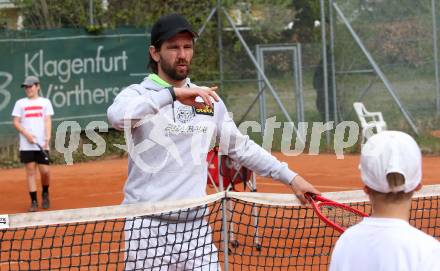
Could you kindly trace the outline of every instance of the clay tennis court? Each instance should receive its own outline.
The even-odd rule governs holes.
[[[77,163],[71,166],[63,165],[57,165],[51,166],[52,178],[50,190],[52,203],[50,210],[81,208],[120,204],[123,197],[123,188],[127,173],[127,158],[121,158],[85,163]],[[312,183],[321,191],[338,191],[360,189],[362,185],[358,172],[359,156],[355,155],[345,155],[344,159],[337,159],[334,154],[306,155],[288,157],[280,153],[273,153],[277,158],[288,163],[290,168],[296,171]],[[30,202],[23,168],[0,170],[0,214],[27,212]],[[440,184],[440,157],[426,155],[423,159],[423,178],[424,184]],[[284,184],[267,178],[257,177],[257,184],[258,192],[291,193]],[[38,190],[42,189],[38,181]],[[207,191],[212,192],[213,188]]]

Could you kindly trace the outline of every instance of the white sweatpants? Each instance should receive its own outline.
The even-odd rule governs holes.
[[[125,270],[140,270],[165,271],[183,270],[214,271],[221,270],[218,260],[218,251],[212,241],[212,230],[206,221],[202,219],[182,223],[176,222],[164,221],[148,218],[137,218],[125,222],[125,261],[126,263]]]

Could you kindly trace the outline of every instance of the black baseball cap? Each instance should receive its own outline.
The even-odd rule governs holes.
[[[151,33],[151,45],[155,45],[159,43],[163,42],[168,39],[179,33],[184,32],[189,32],[193,37],[198,37],[198,34],[193,30],[191,25],[182,15],[178,14],[169,14],[171,15],[166,15],[159,18],[153,26]]]

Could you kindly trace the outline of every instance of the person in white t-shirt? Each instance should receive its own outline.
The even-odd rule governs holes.
[[[36,179],[37,165],[40,173],[42,188],[42,206],[45,210],[50,207],[49,192],[50,177],[49,166],[49,158],[48,154],[49,148],[49,144],[51,137],[51,117],[54,113],[51,102],[47,99],[39,96],[40,84],[39,79],[34,76],[27,76],[21,86],[24,88],[27,97],[21,99],[16,102],[12,113],[13,121],[13,125],[19,133],[20,153],[20,161],[25,164],[26,176],[31,199],[31,203],[30,212],[34,212],[38,210],[37,192],[35,177]],[[40,150],[39,146],[44,150]]]
[[[340,237],[335,246],[330,263],[330,271],[366,270],[383,271],[420,271],[440,270],[440,242],[433,237],[415,228],[408,223],[410,217],[411,199],[415,190],[421,189],[422,167],[421,151],[412,137],[402,132],[394,131],[385,131],[371,137],[363,147],[361,153],[360,165],[361,177],[365,185],[364,189],[370,200],[372,208],[372,213],[370,217],[364,218],[362,222],[347,229]]]

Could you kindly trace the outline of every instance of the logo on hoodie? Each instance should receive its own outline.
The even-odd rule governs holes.
[[[176,119],[181,123],[187,123],[191,121],[195,116],[194,108],[189,106],[179,106],[176,111]]]

